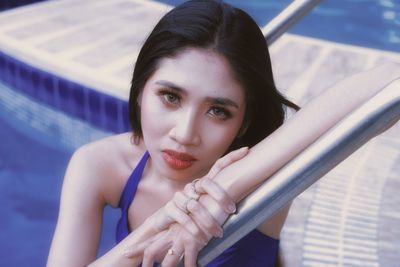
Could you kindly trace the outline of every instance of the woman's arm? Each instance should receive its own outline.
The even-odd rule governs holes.
[[[309,102],[287,122],[269,136],[255,146],[251,148],[246,157],[232,164],[223,170],[215,177],[215,181],[221,185],[230,195],[236,202],[243,198],[259,184],[265,180],[304,149],[314,142],[319,137],[342,119],[379,92],[387,85],[400,77],[400,64],[389,63],[378,67],[352,76],[338,83],[326,91]]]
[[[236,202],[241,200],[261,183],[313,142],[352,111],[367,101],[391,82],[400,77],[400,64],[387,64],[368,71],[357,74],[338,83],[311,101],[288,121],[273,133],[258,144],[251,148],[247,156],[223,169],[214,179]],[[220,207],[214,204],[210,197],[206,193],[198,200],[202,205],[208,208],[209,212],[222,224],[227,219],[227,214],[221,211]],[[182,234],[171,236],[170,247],[178,247],[183,248],[186,258],[186,248],[184,244],[190,239],[189,234],[182,229]],[[166,255],[162,266],[174,266],[180,255]],[[193,255],[190,255],[190,262],[193,263]],[[192,254],[197,252],[192,249]]]
[[[64,179],[59,216],[47,264],[48,267],[55,266],[59,267],[66,266],[84,266],[92,262],[91,266],[136,266],[141,262],[142,258],[135,258],[127,259],[123,254],[127,241],[134,248],[148,238],[159,238],[170,232],[168,228],[173,222],[178,222],[189,230],[192,239],[203,244],[213,236],[217,236],[223,232],[220,225],[208,212],[203,206],[196,214],[197,224],[193,222],[190,216],[179,209],[179,203],[170,202],[151,216],[138,228],[110,251],[96,261],[96,255],[99,243],[103,208],[107,203],[114,203],[107,196],[106,192],[115,190],[119,186],[113,186],[117,179],[107,179],[117,174],[108,166],[116,166],[120,161],[118,156],[110,157],[110,145],[115,148],[115,144],[107,140],[84,146],[75,152],[70,161]],[[235,211],[228,208],[235,204],[224,191],[212,182],[207,191],[212,196],[216,194],[220,203],[215,203],[228,213]],[[246,155],[249,149],[242,149],[230,153],[218,161],[223,163],[213,167],[208,175],[215,175],[223,168]],[[191,223],[192,227],[188,227]]]
[[[176,212],[182,208],[175,194],[175,197],[155,213],[146,219],[143,223],[116,246],[89,266],[136,266],[143,261],[143,266],[153,266],[153,262],[160,253],[161,255],[160,260],[164,257],[166,251],[165,247],[150,246],[155,240],[162,241],[156,244],[161,244],[170,243],[169,239],[179,233],[182,227],[188,235],[188,245],[185,247],[201,248],[214,236],[218,236],[222,231],[220,224],[209,213],[206,207],[199,205],[196,201],[192,201],[187,207],[191,212],[191,216],[187,214],[182,218],[182,212]],[[219,207],[220,211],[228,216],[236,210],[235,204],[222,188],[212,181],[207,182],[201,189],[203,193],[207,193],[210,198],[210,203]],[[239,160],[247,155],[248,148],[242,148],[231,152],[217,161],[206,176],[210,179],[217,175],[222,170],[234,162]],[[187,225],[191,217],[197,223],[192,223],[196,225],[195,234]],[[192,184],[188,184],[185,188],[184,192],[189,196],[193,196],[194,192],[190,192]],[[126,257],[127,252],[130,255],[140,254],[140,256],[134,257]],[[169,226],[178,221],[175,228]],[[145,255],[141,254],[145,249],[146,251]]]
[[[82,266],[95,259],[100,238],[103,201],[98,198],[96,184],[89,179],[92,175],[85,149],[80,149],[72,156],[65,175],[61,199],[59,216],[48,259],[47,267]]]
[[[400,69],[399,65],[390,64],[354,76],[339,83],[312,101],[275,132],[251,149],[247,156],[225,168],[215,177],[215,181],[228,192],[231,197],[237,202],[249,193],[258,185],[339,121],[351,111],[359,106],[378,92],[391,81],[400,76]],[[89,220],[94,218],[92,228],[84,230],[90,233],[82,231],[78,224],[72,223],[74,229],[66,229],[62,224],[58,225],[49,259],[49,266],[61,266],[59,259],[63,257],[63,251],[73,248],[77,254],[85,254],[79,258],[91,259],[95,257],[99,235],[99,225],[95,223],[100,221],[102,205],[93,195],[94,202],[86,203],[87,199],[92,199],[86,194],[84,200],[81,196],[75,200],[71,198],[76,197],[76,179],[71,178],[71,182],[66,182],[67,186],[63,193],[62,202],[76,203],[62,208],[64,215],[60,214],[66,221],[83,216]],[[103,257],[89,266],[134,266],[142,260],[137,257],[133,258],[122,257],[126,248],[136,245],[158,234],[163,239],[167,232],[154,228],[154,217],[150,216],[143,224]],[[199,201],[222,224],[226,219],[228,214],[207,195],[203,195]],[[70,240],[69,236],[62,236],[63,230],[76,233],[71,236],[80,236],[80,240]],[[182,240],[173,235],[169,245],[174,242],[178,243],[184,239],[191,239],[182,234]],[[69,172],[73,178],[74,170],[85,167],[78,164]],[[79,213],[73,208],[80,205],[84,205]],[[94,212],[90,216],[81,211]],[[65,261],[72,261],[71,257],[65,257]],[[80,242],[79,249],[74,245]],[[61,248],[57,243],[64,243]],[[62,242],[57,242],[61,239],[67,239]],[[83,196],[87,192],[82,192]]]
[[[113,136],[81,147],[72,156],[66,171],[62,188],[60,208],[56,229],[51,246],[47,264],[48,267],[79,266],[84,266],[96,260],[101,233],[102,212],[106,204],[116,207],[126,178],[130,172],[130,168],[125,159],[128,151],[132,148],[126,145],[130,143],[130,135],[124,133],[123,135]],[[106,258],[108,262],[117,263],[113,265],[102,265],[106,266],[118,266],[119,261],[125,261],[130,263],[126,266],[136,266],[132,260],[125,260],[122,254],[115,253]],[[149,229],[145,223],[134,237],[138,238],[142,235],[148,237],[153,234]],[[143,152],[137,148],[137,155],[133,155],[132,159],[140,159]]]

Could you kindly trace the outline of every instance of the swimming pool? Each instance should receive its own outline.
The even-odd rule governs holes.
[[[35,99],[28,97],[21,93],[10,85],[0,84],[0,137],[2,141],[0,152],[0,199],[5,205],[0,206],[0,211],[4,219],[0,220],[1,231],[0,246],[1,255],[0,260],[0,266],[25,266],[28,262],[30,266],[44,266],[52,234],[54,230],[62,178],[68,159],[75,148],[83,144],[110,134],[112,129],[115,125],[108,124],[103,117],[95,117],[96,112],[88,115],[85,110],[74,110],[75,100],[83,97],[92,97],[90,91],[79,92],[74,96],[65,91],[60,92],[63,97],[56,101],[67,100],[68,104],[52,105],[48,106],[39,104],[38,98],[45,102],[47,98],[34,91]],[[284,1],[269,2],[269,11],[265,13],[258,6],[265,1],[248,1],[245,8],[254,8],[254,16],[262,26],[266,17],[275,15],[282,8]],[[114,230],[113,223],[117,214],[107,210],[104,242],[100,251],[104,251],[114,243]],[[92,106],[94,110],[99,107],[108,107],[109,113],[114,114],[114,110],[122,109],[111,104],[107,105],[105,100],[99,100],[93,96]],[[86,116],[91,120],[92,126],[73,116],[64,114],[70,111],[82,116]],[[332,18],[333,14],[337,14],[331,10],[322,9],[321,14],[325,13]],[[40,79],[40,84],[46,85],[47,78]],[[69,84],[64,88],[73,88],[75,84]],[[26,72],[18,70],[14,74],[22,74]],[[379,3],[387,3],[391,1],[379,1]],[[363,2],[353,0],[352,3]],[[267,13],[272,14],[264,17]]]
[[[324,0],[306,17],[303,19],[289,31],[291,33],[354,45],[400,52],[400,4],[398,0]],[[263,26],[281,11],[286,6],[292,2],[291,0],[249,0],[245,1],[237,0],[227,0],[227,2],[239,7],[251,14],[259,25]],[[173,5],[184,2],[183,0],[161,0],[161,2]]]
[[[1,229],[0,250],[0,266],[25,266],[28,262],[30,266],[45,266],[48,252],[56,221],[63,176],[69,159],[74,149],[85,143],[110,135],[110,132],[97,129],[90,125],[45,105],[41,105],[0,82],[0,138],[2,142],[0,152],[0,201],[7,204],[0,206],[1,219],[0,224]],[[116,220],[117,213],[108,208],[105,211],[105,221],[103,239],[100,253],[109,249],[114,243],[114,224]]]

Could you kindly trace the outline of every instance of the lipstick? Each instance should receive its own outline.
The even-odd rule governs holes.
[[[197,159],[190,155],[185,153],[182,153],[171,150],[163,150],[162,154],[163,158],[168,165],[172,168],[177,170],[181,170],[186,169],[193,165],[193,164]]]

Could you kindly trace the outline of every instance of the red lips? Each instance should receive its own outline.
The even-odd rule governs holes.
[[[190,155],[185,153],[182,153],[171,150],[163,150],[162,154],[164,159],[169,166],[174,169],[178,170],[182,170],[188,168],[193,165],[193,164],[197,159]]]

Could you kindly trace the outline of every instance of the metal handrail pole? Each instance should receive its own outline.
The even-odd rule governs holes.
[[[266,39],[268,45],[270,45],[274,42],[292,26],[302,18],[308,13],[317,5],[322,1],[320,0],[295,0],[281,12],[265,26],[261,29]]]
[[[268,45],[270,45],[274,42],[292,26],[302,18],[308,13],[317,5],[322,1],[320,0],[295,0],[281,12],[272,20],[265,26],[261,29],[264,36]],[[224,240],[223,244],[217,243],[212,240],[202,251],[199,255],[199,262],[200,266],[204,266],[217,256],[222,253],[224,249],[231,245],[225,245],[227,241],[230,244],[236,243],[231,241],[228,236],[224,233]],[[226,232],[226,227],[230,228],[230,221],[232,220],[232,216],[227,222],[224,227]],[[183,263],[181,259],[179,266],[183,266]],[[217,252],[213,252],[214,249],[218,249]],[[257,192],[256,190],[251,196]],[[235,236],[232,240],[236,240]],[[248,198],[250,199],[250,195]],[[254,229],[255,227],[251,228]]]
[[[400,80],[396,80],[387,86],[380,92],[345,118],[333,128],[326,133],[277,172],[273,175],[256,190],[238,205],[238,214],[231,216],[223,227],[225,236],[221,239],[214,239],[199,253],[199,260],[200,266],[204,266],[225,250],[246,235],[288,203],[369,140],[400,119]]]

